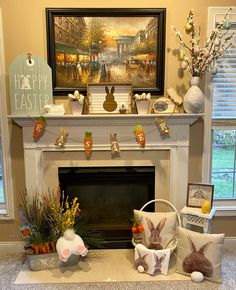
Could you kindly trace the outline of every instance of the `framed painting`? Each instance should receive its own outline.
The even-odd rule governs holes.
[[[88,83],[114,83],[118,84],[127,83],[131,83],[134,93],[147,92],[157,95],[163,94],[164,88],[165,39],[165,8],[155,9],[128,8],[114,9],[93,8],[91,9],[63,8],[46,8],[47,32],[47,41],[48,63],[52,69],[53,87],[53,91],[54,95],[65,95],[72,92],[76,89],[82,92],[86,93]]]
[[[209,184],[193,183],[189,183],[188,186],[187,201],[186,205],[188,206],[186,207],[194,207],[201,208],[202,204],[206,201],[209,201],[212,209],[213,198],[214,190],[214,185]]]

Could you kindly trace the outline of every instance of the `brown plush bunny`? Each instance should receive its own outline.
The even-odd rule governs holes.
[[[111,91],[109,93],[109,89],[106,85],[105,87],[106,95],[106,99],[103,104],[103,108],[108,112],[112,112],[116,110],[117,106],[117,102],[115,100],[114,95],[113,95],[115,90],[114,86],[111,87]]]
[[[136,250],[137,252],[139,257],[136,259],[135,258],[134,264],[137,269],[139,266],[142,266],[144,270],[144,272],[148,271],[148,265],[145,260],[145,257],[149,254],[146,254],[142,257],[139,251],[138,250],[137,248]]]
[[[153,275],[162,274],[161,268],[162,264],[162,263],[165,259],[166,255],[165,254],[160,257],[159,258],[157,254],[155,254],[155,261],[156,263],[154,267]]]
[[[149,242],[148,248],[153,249],[159,250],[163,249],[162,244],[161,246],[162,239],[160,236],[160,234],[164,227],[166,222],[167,218],[164,217],[158,224],[156,227],[155,227],[153,223],[150,219],[146,217],[147,224],[150,231]]]
[[[182,266],[183,270],[188,273],[191,273],[195,271],[200,272],[205,276],[210,278],[213,274],[213,267],[211,261],[209,260],[205,257],[205,253],[211,242],[209,242],[200,247],[201,248],[197,251],[196,247],[191,239],[191,238],[188,237],[188,239],[192,252],[185,257],[183,261]]]

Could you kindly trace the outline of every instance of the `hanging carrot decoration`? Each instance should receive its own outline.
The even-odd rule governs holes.
[[[36,120],[35,124],[34,129],[32,136],[34,142],[38,141],[38,139],[42,136],[45,131],[46,125],[46,119],[42,116],[41,116]]]
[[[93,143],[92,136],[92,132],[85,132],[84,142],[85,154],[87,158],[89,158],[91,154],[91,151]]]
[[[134,132],[136,136],[137,141],[138,141],[143,149],[145,146],[145,135],[141,125],[137,125],[135,126],[134,127]]]

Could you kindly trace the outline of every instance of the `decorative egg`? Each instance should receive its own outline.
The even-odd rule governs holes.
[[[226,29],[229,29],[231,26],[231,22],[229,21],[225,21],[223,26],[225,30]]]
[[[204,53],[203,54],[205,58],[208,58],[210,54],[208,49],[204,49]]]
[[[192,281],[196,282],[197,283],[202,282],[204,278],[203,274],[200,272],[195,271],[191,273],[191,277]]]
[[[214,65],[211,69],[211,71],[212,75],[216,75],[218,71],[218,68],[215,66]]]
[[[182,61],[184,61],[185,55],[183,52],[180,52],[179,56],[179,60]]]
[[[211,205],[209,201],[204,201],[201,207],[201,209],[202,213],[207,214],[209,214],[211,210]]]
[[[180,64],[181,69],[185,70],[186,69],[188,64],[187,63],[186,61],[182,61]]]
[[[219,38],[217,38],[219,37],[215,38],[214,42],[214,46],[217,47],[219,46],[221,42]]]
[[[144,267],[141,265],[139,265],[137,269],[138,269],[138,272],[143,273],[144,271]]]
[[[194,49],[194,54],[197,55],[200,53],[200,47],[199,46],[195,46]]]
[[[185,27],[185,31],[187,34],[191,33],[191,32],[193,29],[193,25],[191,23],[187,23]]]

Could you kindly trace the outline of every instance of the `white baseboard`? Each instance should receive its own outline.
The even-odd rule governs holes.
[[[24,241],[18,241],[12,242],[14,241],[11,241],[7,242],[0,242],[0,254],[13,253],[21,253],[24,248]],[[226,237],[224,243],[224,249],[231,250],[236,249],[236,237]]]
[[[224,249],[231,250],[235,250],[236,248],[236,237],[225,237],[224,244]]]
[[[22,252],[22,251],[24,248],[24,243],[25,245],[24,241],[17,241],[1,242],[0,240],[0,254],[14,253],[18,253]]]

